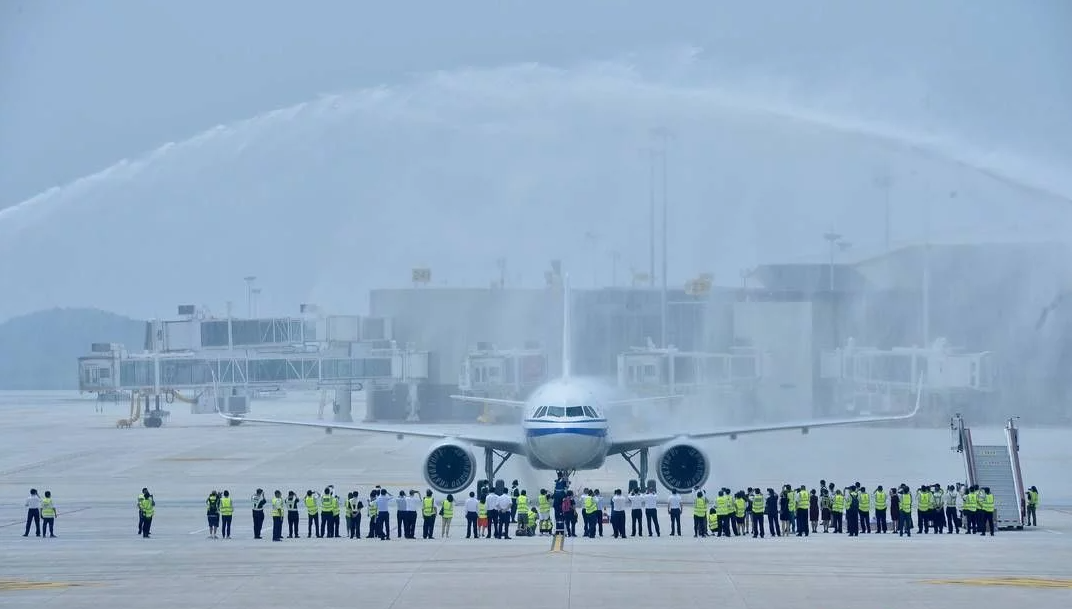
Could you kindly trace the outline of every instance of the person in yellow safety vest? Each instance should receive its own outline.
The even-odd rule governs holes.
[[[845,498],[841,489],[836,489],[832,502],[831,508],[833,524],[833,532],[840,535],[843,531],[843,516],[845,508]]]
[[[531,506],[528,515],[527,523],[528,533],[531,536],[535,536],[537,528],[539,521],[537,508],[535,506]]]
[[[321,518],[320,526],[324,537],[330,538],[335,536],[331,520],[332,498],[330,488],[326,488],[320,498],[320,508]]]
[[[870,514],[871,510],[871,495],[867,492],[865,487],[861,486],[858,491],[858,497],[860,525],[860,531],[871,534]]]
[[[46,490],[41,501],[42,537],[55,538],[54,529],[54,523],[57,516],[57,512],[55,504],[50,491]]]
[[[286,499],[287,517],[288,538],[300,538],[299,517],[299,510],[300,500],[295,491],[290,490]]]
[[[940,485],[936,484],[930,487],[931,497],[931,511],[932,527],[936,534],[942,534],[945,527],[945,523],[944,496]]]
[[[452,494],[448,494],[445,500],[442,502],[440,510],[441,518],[441,537],[445,538],[449,538],[450,527],[453,514],[453,506],[454,498]],[[520,510],[520,500],[518,506],[518,516],[519,522],[523,515]],[[527,515],[527,508],[525,513]]]
[[[142,534],[143,538],[149,538],[151,533],[151,528],[152,522],[155,512],[155,500],[153,496],[146,491],[141,500],[139,505],[142,518]]]
[[[284,511],[284,502],[280,490],[275,490],[271,501],[272,531],[272,542],[282,541],[282,534]]]
[[[968,487],[965,492],[962,510],[963,514],[966,533],[972,534],[977,532],[977,516],[978,504],[977,495],[975,491],[975,485]]]
[[[709,511],[707,518],[707,524],[710,534],[714,535],[721,533],[721,526],[720,522],[721,518],[717,513],[717,509],[713,506]]]
[[[708,516],[707,501],[702,491],[697,490],[694,505],[694,537],[707,537],[707,520]]]
[[[551,513],[551,501],[548,495],[548,491],[545,489],[541,489],[540,494],[537,500],[537,505],[539,516],[541,523],[546,520],[550,523]]]
[[[383,490],[375,489],[370,492],[369,501],[367,508],[370,527],[366,536],[366,537],[372,539],[375,535],[375,528],[379,515],[379,508],[377,500],[381,491]]]
[[[233,500],[229,493],[229,490],[224,490],[220,499],[220,512],[221,520],[220,537],[224,539],[231,539],[231,528],[234,510]]]
[[[1026,512],[1027,516],[1025,525],[1030,526],[1037,526],[1037,511],[1039,504],[1039,494],[1037,489],[1035,486],[1031,486],[1026,494],[1027,498],[1026,505],[1027,509]]]
[[[898,529],[899,536],[906,536],[911,537],[912,531],[912,520],[911,522],[913,500],[911,491],[906,486],[902,485],[899,496],[900,498],[899,502]]]
[[[827,533],[830,531],[832,499],[827,488],[822,488],[821,486],[820,491],[819,504],[823,533]]]
[[[591,538],[595,538],[597,526],[596,521],[597,516],[595,512],[599,511],[597,500],[587,488],[582,496],[582,504],[583,510],[582,514],[583,522],[583,536]],[[597,517],[601,518],[601,515]]]
[[[730,534],[730,524],[733,519],[734,506],[733,505],[733,499],[729,492],[725,489],[721,489],[715,501],[716,514],[718,515],[718,537],[724,536],[728,537]]]
[[[991,536],[994,536],[995,528],[995,498],[991,493],[989,487],[983,487],[981,495],[979,497],[979,504],[981,512],[981,520],[979,529],[980,535],[985,536],[988,528]]]
[[[478,501],[477,512],[477,538],[488,535],[488,512],[486,500],[482,499]]]
[[[809,536],[808,520],[809,502],[809,494],[805,486],[803,484],[797,491],[795,496],[796,510],[797,537],[805,536]]]
[[[340,536],[340,524],[342,507],[340,502],[340,498],[333,485],[331,487],[331,516],[333,532],[333,536],[337,538]]]
[[[206,511],[209,536],[210,539],[216,539],[219,526],[219,521],[220,515],[219,510],[220,498],[219,493],[215,490],[211,490],[209,495],[206,500]]]
[[[142,499],[150,493],[144,486],[140,493],[136,496],[135,505],[138,516],[138,520],[137,535],[142,535],[144,518],[143,512],[141,508],[142,504]]]
[[[320,524],[318,503],[319,499],[312,490],[308,490],[304,500],[307,513],[307,537],[312,538],[314,535],[318,538],[322,537]]]
[[[537,520],[539,524],[539,533],[541,536],[545,534],[550,535],[552,534],[552,527],[550,517],[541,518],[537,508],[532,508],[531,512],[531,516]]]
[[[734,522],[736,523],[734,534],[739,536],[745,533],[745,525],[746,501],[742,493],[738,493],[734,500]]]
[[[264,508],[267,502],[263,489],[258,488],[255,493],[251,498],[251,502],[254,539],[262,539],[261,534],[264,518]]]
[[[436,511],[434,501],[431,490],[426,490],[426,494],[422,501],[422,514],[423,520],[422,539],[434,539],[434,526]]]
[[[343,505],[343,516],[345,520],[345,525],[348,537],[351,539],[355,538],[354,529],[355,522],[353,509],[354,505],[352,501],[354,494],[352,491],[347,493],[347,498]]]
[[[752,520],[751,527],[753,539],[757,537],[763,538],[765,534],[764,523],[765,497],[757,487],[752,497],[751,508],[751,518]]]
[[[881,485],[876,488],[874,495],[874,501],[876,528],[876,533],[887,533],[886,512],[888,506],[886,493]]]
[[[516,510],[515,517],[519,529],[526,529],[529,524],[536,524],[534,523],[529,523],[529,504],[526,490],[520,490],[519,494],[516,499]]]
[[[796,501],[797,497],[795,492],[786,484],[785,489],[788,502],[787,508],[788,510],[787,517],[783,523],[783,534],[787,534],[789,532],[795,531],[796,513],[797,508]]]
[[[918,526],[917,530],[917,534],[921,534],[925,532],[929,533],[933,519],[931,514],[932,502],[932,496],[929,488],[925,486],[921,486],[917,495],[918,506],[917,511]]]

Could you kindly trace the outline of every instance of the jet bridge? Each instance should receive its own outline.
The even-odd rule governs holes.
[[[749,348],[739,348],[727,353],[716,353],[681,351],[673,347],[659,348],[650,345],[646,347],[636,347],[618,355],[618,386],[638,395],[668,395],[691,394],[703,389],[716,388],[731,391],[751,390],[762,377],[765,356],[759,351]]]
[[[498,349],[493,343],[479,342],[466,356],[462,363],[457,387],[462,394],[480,397],[517,400],[523,400],[535,389],[548,380],[548,360],[546,352],[535,341],[530,341],[521,349]],[[496,408],[486,404],[478,420],[485,423],[517,418],[517,413],[509,409]]]
[[[392,325],[389,318],[346,315],[309,315],[307,305],[302,307],[303,316],[255,319],[213,318],[207,312],[190,305],[179,305],[177,320],[156,320],[146,323],[145,351],[132,353],[120,345],[107,343],[93,344],[91,355],[79,358],[79,390],[107,396],[130,392],[171,402],[187,395],[206,396],[207,405],[199,399],[191,401],[193,412],[248,412],[248,399],[260,392],[279,392],[288,388],[334,390],[335,421],[351,422],[350,402],[352,390],[391,388],[401,384],[409,387],[409,420],[418,419],[417,385],[428,381],[429,353],[398,345],[391,339]]]
[[[924,375],[927,404],[924,416],[943,417],[953,410],[979,409],[987,404],[986,396],[996,392],[996,354],[987,351],[969,353],[950,347],[944,339],[938,339],[928,347],[898,347],[886,349],[858,346],[851,337],[844,347],[821,353],[821,377],[833,382],[836,402],[858,412],[873,414],[884,414],[897,411],[915,392],[913,380]]]

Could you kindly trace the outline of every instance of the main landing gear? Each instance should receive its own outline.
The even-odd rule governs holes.
[[[500,479],[495,479],[496,475],[513,454],[511,452],[499,451],[485,446],[484,451],[484,465],[486,478],[483,480],[485,493],[493,489],[497,494],[506,488],[504,481]],[[496,456],[499,460],[496,466]],[[480,486],[478,483],[478,491],[480,490]]]
[[[643,448],[632,451],[625,451],[620,453],[623,459],[627,462],[639,478],[630,480],[628,484],[629,492],[639,489],[653,491],[655,490],[655,481],[648,479],[649,471],[649,448]]]

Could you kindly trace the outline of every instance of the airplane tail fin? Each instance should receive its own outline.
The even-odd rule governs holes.
[[[565,379],[570,377],[571,373],[571,340],[572,336],[571,329],[571,295],[569,275],[565,274],[563,278],[563,315],[562,362],[563,368],[562,377]]]

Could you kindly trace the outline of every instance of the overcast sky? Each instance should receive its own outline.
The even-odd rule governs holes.
[[[0,4],[0,209],[112,167],[93,180],[47,194],[0,219],[0,271],[7,291],[0,318],[46,306],[89,305],[145,316],[193,296],[217,303],[236,296],[245,273],[266,277],[281,308],[309,297],[351,303],[364,289],[430,260],[453,269],[455,283],[479,284],[495,272],[493,259],[509,252],[513,267],[537,280],[547,258],[600,259],[581,272],[610,276],[606,253],[589,250],[581,235],[593,230],[630,265],[647,266],[645,195],[647,167],[637,154],[648,128],[663,121],[679,129],[673,152],[672,275],[712,269],[732,284],[743,266],[822,250],[821,234],[836,223],[863,250],[879,241],[874,173],[891,172],[896,185],[894,240],[909,241],[925,230],[961,235],[1072,229],[1072,214],[1058,212],[1072,192],[1072,4],[1063,0],[823,1],[717,2],[713,0],[639,1],[356,2],[102,0],[97,2],[6,0]],[[149,288],[120,275],[147,278],[158,271],[125,252],[96,271],[70,264],[72,249],[102,245],[94,236],[112,230],[142,239],[166,227],[197,249],[156,246],[156,262],[177,274]],[[279,236],[297,228],[297,210],[309,224],[302,244],[317,263],[275,259],[267,269],[243,260],[287,249],[231,239],[245,212],[271,217],[245,231]],[[415,235],[367,235],[371,213],[383,227],[426,217]],[[894,151],[889,142],[917,143],[940,140],[939,153]],[[922,223],[916,218],[937,200],[950,209]],[[333,92],[341,97],[266,115]],[[833,134],[867,131],[866,141],[837,140]],[[567,213],[577,225],[567,238],[557,234]],[[371,258],[399,268],[360,269]],[[42,291],[37,278],[47,275],[59,286]],[[561,251],[548,250],[548,234],[560,237]],[[144,163],[113,168],[123,158]],[[355,293],[331,293],[348,284]],[[483,225],[461,222],[488,216]]]
[[[852,82],[866,76],[918,77],[928,90],[905,93],[928,95],[935,114],[964,114],[964,103],[982,137],[998,137],[1039,154],[1072,155],[1069,101],[1072,96],[1072,70],[1058,70],[1072,55],[1072,4],[1059,0],[947,0],[939,2],[779,1],[733,3],[698,0],[650,2],[632,0],[451,2],[428,1],[362,2],[339,0],[299,3],[276,0],[207,1],[119,0],[76,2],[57,0],[8,0],[0,4],[0,187],[0,205],[9,205],[170,141],[185,139],[206,128],[307,99],[319,93],[399,81],[409,73],[534,61],[561,64],[668,45],[693,44],[743,67],[793,74],[805,82]]]

